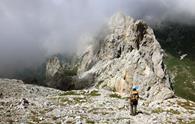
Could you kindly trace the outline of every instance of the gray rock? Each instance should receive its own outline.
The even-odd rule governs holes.
[[[79,68],[79,76],[86,75],[90,73],[94,74],[95,83],[103,87],[107,86],[123,95],[127,94],[132,86],[135,82],[139,83],[141,97],[147,99],[166,99],[171,97],[175,94],[170,90],[170,83],[169,76],[166,71],[165,65],[163,63],[163,59],[164,53],[155,37],[152,29],[144,22],[140,20],[136,21],[130,17],[124,15],[120,13],[116,13],[110,20],[107,25],[107,31],[105,37],[104,37],[98,41],[85,52],[81,59],[81,62]]]
[[[56,56],[55,56],[51,58],[47,61],[46,68],[46,78],[48,79],[52,79],[55,75],[55,74],[60,72],[60,70],[61,72],[63,68],[61,63],[58,57]]]

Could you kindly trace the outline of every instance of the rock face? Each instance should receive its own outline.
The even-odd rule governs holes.
[[[71,61],[72,58],[62,58],[62,55],[55,55],[48,60],[46,64],[46,85],[50,87],[59,89],[64,90],[76,89],[75,88],[74,83],[75,77],[76,79],[76,74],[77,70],[75,70],[76,66],[74,63],[75,62],[71,63],[72,59]]]
[[[46,68],[46,78],[48,79],[52,79],[54,77],[56,73],[61,73],[63,69],[62,65],[58,57],[56,56],[55,56],[51,58],[47,61]]]
[[[88,75],[94,75],[94,81],[97,86],[103,87],[107,87],[117,91],[121,94],[125,94],[129,92],[129,89],[133,86],[135,82],[139,84],[140,88],[140,93],[143,98],[153,100],[166,99],[172,97],[174,94],[170,88],[169,76],[166,72],[165,64],[164,66],[163,61],[163,57],[164,53],[154,35],[153,31],[147,24],[140,20],[135,21],[131,17],[125,16],[120,13],[115,14],[107,24],[107,29],[105,37],[98,39],[98,41],[86,51],[82,58],[78,72],[80,78],[86,77]]]
[[[155,37],[153,31],[147,24],[140,20],[135,21],[131,17],[125,16],[120,13],[118,13],[112,17],[105,28],[101,36],[98,36],[97,41],[92,44],[88,47],[83,55],[80,60],[80,63],[78,69],[78,75],[66,75],[67,71],[71,71],[71,68],[67,68],[57,56],[55,56],[48,60],[46,67],[46,76],[48,80],[48,86],[49,86],[65,90],[73,88],[74,89],[79,89],[91,86],[94,84],[101,88],[105,87],[109,88],[118,92],[122,95],[128,94],[132,86],[136,84],[140,86],[140,93],[141,97],[148,100],[165,99],[172,97],[174,94],[171,89],[170,84],[169,75],[167,74],[165,65],[163,64],[163,60],[164,52]]]

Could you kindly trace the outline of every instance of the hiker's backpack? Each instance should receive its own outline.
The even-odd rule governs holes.
[[[131,102],[135,102],[138,101],[139,96],[137,91],[132,91],[131,96],[130,98]]]

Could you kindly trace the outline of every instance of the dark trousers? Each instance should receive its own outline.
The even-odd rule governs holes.
[[[131,103],[130,107],[131,109],[131,115],[136,115],[137,113],[137,102],[135,103]]]

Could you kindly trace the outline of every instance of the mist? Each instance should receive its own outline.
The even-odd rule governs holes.
[[[195,0],[176,0],[172,1],[168,0],[101,0],[1,0],[0,3],[0,77],[4,74],[13,72],[15,70],[23,68],[32,68],[43,62],[48,56],[59,53],[66,54],[70,54],[77,51],[79,46],[83,46],[83,36],[91,36],[97,32],[104,23],[114,14],[119,11],[136,19],[142,19],[151,25],[159,23],[166,20],[176,22],[190,24],[194,25],[195,19]]]

